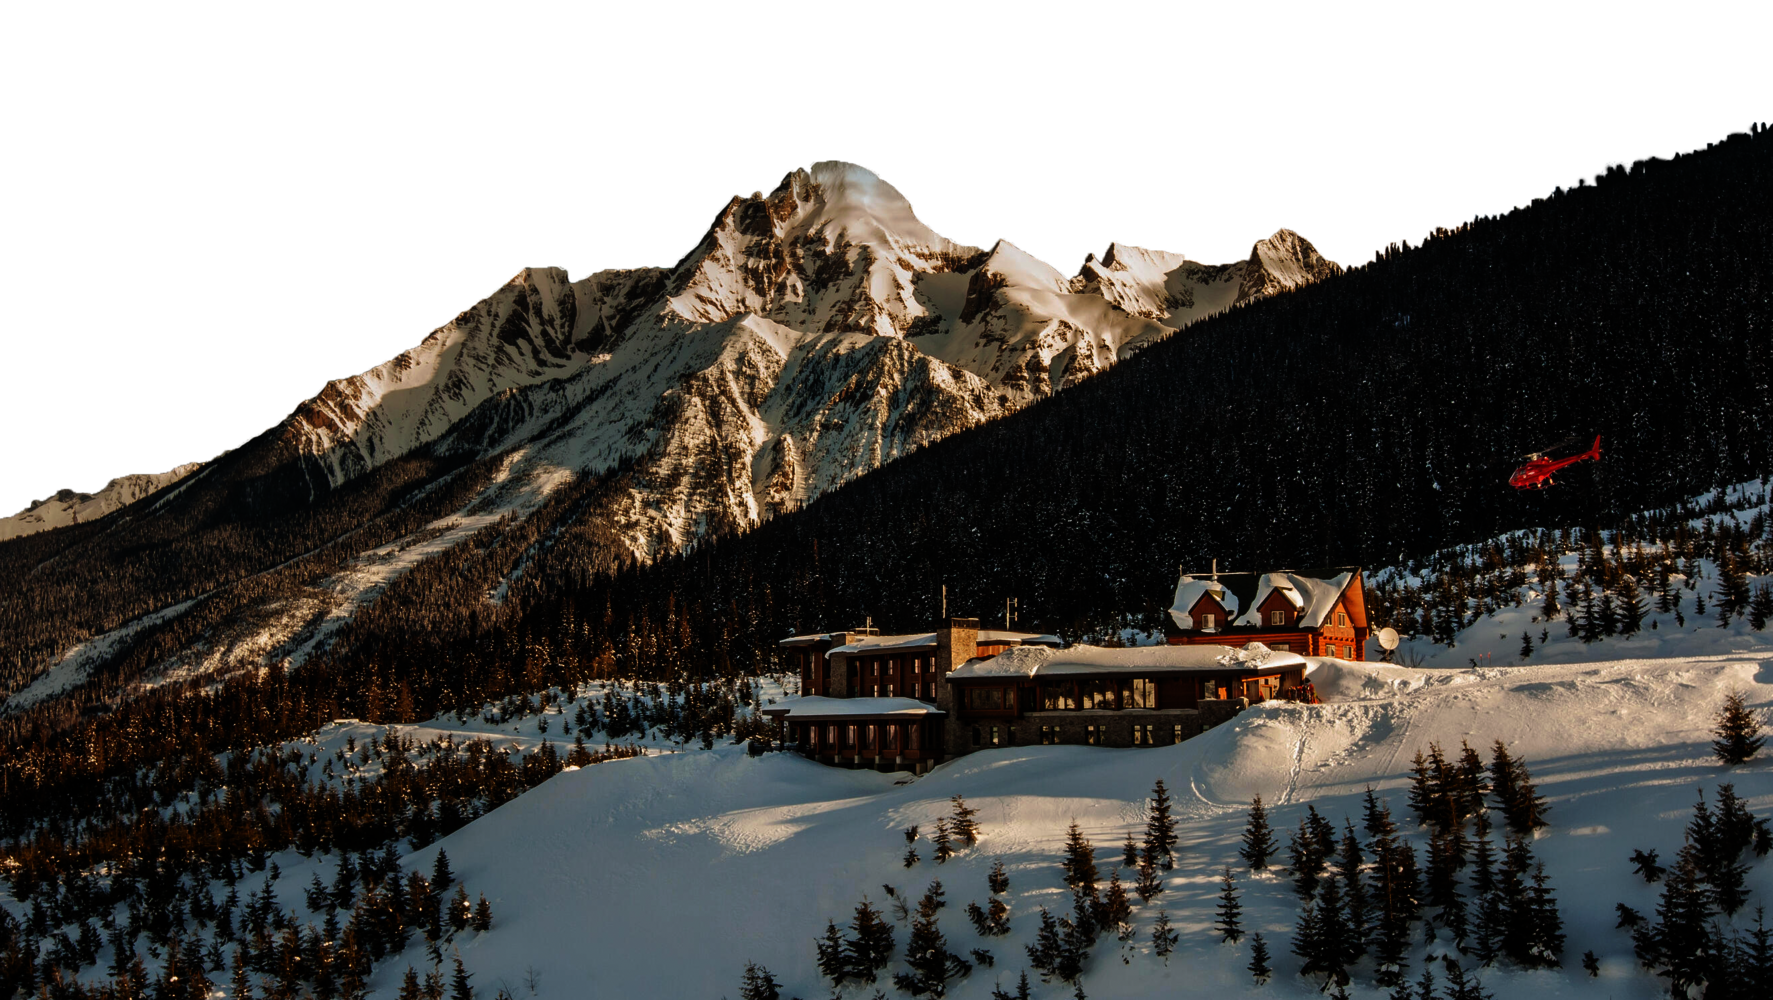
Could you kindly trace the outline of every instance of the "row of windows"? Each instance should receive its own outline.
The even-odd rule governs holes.
[[[1269,614],[1269,626],[1284,626],[1288,624],[1290,614],[1285,610],[1271,610]],[[1200,623],[1199,627],[1204,630],[1216,629],[1217,617],[1214,613],[1203,613],[1197,617]],[[1336,625],[1340,627],[1348,627],[1349,621],[1347,613],[1343,611],[1337,611],[1334,616]],[[1298,612],[1292,612],[1291,616],[1296,620]]]
[[[922,725],[871,724],[824,725],[807,725],[805,732],[805,742],[810,750],[828,753],[862,753],[869,754],[881,751],[898,752],[902,734],[904,752],[919,752],[922,747]]]
[[[1158,745],[1158,740],[1168,730],[1170,743],[1181,743],[1184,739],[1184,727],[1179,724],[1168,726],[1152,724],[1132,724],[1131,729],[1131,743],[1135,746],[1149,746]],[[1108,739],[1108,725],[1092,725],[1085,726],[1085,744],[1090,745],[1103,745]],[[1040,728],[1039,742],[1044,745],[1056,745],[1061,743],[1061,727],[1043,724]],[[991,727],[994,740],[997,727]]]
[[[1158,707],[1157,681],[1143,678],[1125,679],[1102,679],[1071,682],[1043,682],[1040,686],[1040,705],[1043,710],[1092,710],[1134,708],[1154,709]]]

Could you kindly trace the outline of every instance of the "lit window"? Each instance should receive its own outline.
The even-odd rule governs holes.
[[[1279,626],[1285,624],[1285,612],[1280,610],[1271,611],[1270,620],[1271,625]]]
[[[1136,746],[1155,744],[1151,725],[1133,725],[1132,744]]]
[[[1095,725],[1088,725],[1086,728],[1086,741],[1088,745],[1098,745],[1100,742],[1100,729],[1102,728]]]
[[[1043,724],[1040,728],[1040,743],[1043,745],[1051,745],[1057,743],[1057,727]]]
[[[857,726],[853,724],[846,726],[846,746],[855,747],[857,743]]]
[[[994,725],[990,727],[990,745],[995,746],[1001,745],[999,730],[998,726]]]
[[[893,682],[889,681],[886,686],[886,696],[890,698],[894,696],[894,686]]]
[[[1290,643],[1273,643],[1270,648],[1275,651],[1290,651]]]
[[[1215,615],[1209,613],[1201,615],[1202,630],[1212,630],[1215,626]]]
[[[1179,743],[1183,741],[1183,729],[1182,725],[1178,724],[1173,726],[1173,743]]]

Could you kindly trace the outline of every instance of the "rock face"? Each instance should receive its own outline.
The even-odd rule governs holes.
[[[189,463],[160,474],[132,474],[113,479],[97,492],[90,494],[64,489],[45,499],[34,502],[18,514],[0,519],[0,541],[66,525],[95,520],[179,481],[200,467],[200,463]]]
[[[1105,369],[1151,341],[1231,305],[1321,279],[1340,270],[1287,229],[1257,243],[1247,262],[1206,266],[1176,254],[1114,244],[1070,279],[1003,240],[987,251],[952,243],[922,224],[898,190],[861,166],[826,161],[788,174],[773,192],[729,200],[692,251],[674,267],[601,272],[574,283],[559,269],[529,269],[406,353],[366,373],[330,383],[291,415],[279,432],[333,487],[416,447],[482,454],[518,449],[515,481],[551,485],[565,474],[631,465],[638,487],[616,518],[633,554],[644,559],[680,547],[714,527],[746,527],[943,436],[1011,411]]]

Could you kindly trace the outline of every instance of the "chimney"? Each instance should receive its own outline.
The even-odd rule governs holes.
[[[1212,567],[1211,576],[1212,582],[1217,583],[1218,581],[1217,561],[1215,557],[1212,561]]]
[[[936,670],[939,677],[944,677],[954,669],[977,655],[977,646],[979,623],[976,618],[952,618],[937,630]]]

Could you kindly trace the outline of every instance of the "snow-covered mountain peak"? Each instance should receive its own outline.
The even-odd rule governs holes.
[[[1239,302],[1280,291],[1295,288],[1341,272],[1341,267],[1322,257],[1311,243],[1294,231],[1283,228],[1253,246],[1239,295]]]
[[[768,200],[774,205],[789,201],[794,213],[785,218],[780,232],[800,236],[824,232],[829,244],[840,234],[853,243],[897,249],[916,246],[952,253],[960,247],[936,233],[917,218],[908,200],[894,187],[866,168],[840,161],[820,161],[809,170],[801,169],[789,173]]]

